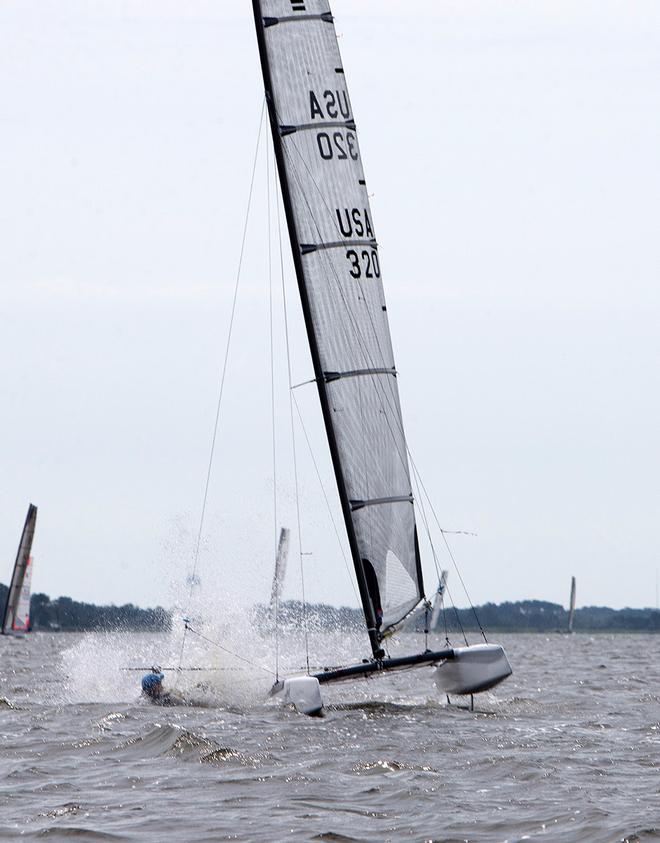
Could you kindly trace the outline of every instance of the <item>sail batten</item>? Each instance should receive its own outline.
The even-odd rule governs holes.
[[[253,0],[269,113],[294,260],[319,396],[365,617],[376,654],[382,634],[408,614],[424,595],[407,453],[377,245],[353,113],[328,0],[305,0],[304,8],[290,0]],[[279,23],[296,21],[296,26],[276,26],[265,22],[275,20]]]
[[[331,13],[323,13],[319,14],[295,15],[277,17],[267,16],[263,17],[263,21],[264,27],[270,27],[278,24],[296,22],[315,20],[319,20],[328,23],[333,23],[334,19]]]
[[[309,244],[307,243],[300,244],[301,252],[303,256],[321,249],[326,249],[345,248],[348,246],[362,246],[366,245],[364,240],[355,239],[357,240],[351,240],[335,241],[324,243]],[[370,248],[377,249],[378,247],[375,240],[368,240],[366,243]]]

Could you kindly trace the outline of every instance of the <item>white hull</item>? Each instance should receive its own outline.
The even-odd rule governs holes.
[[[320,715],[323,709],[322,684],[352,681],[384,676],[392,672],[422,667],[433,667],[435,685],[441,693],[449,695],[475,694],[492,688],[511,675],[512,671],[504,649],[500,645],[485,644],[454,648],[450,648],[437,652],[427,652],[413,656],[373,661],[331,670],[314,676],[299,676],[285,679],[275,685],[270,694],[285,704],[293,705],[299,713],[310,715]]]
[[[484,644],[458,648],[454,648],[454,658],[443,662],[435,668],[435,684],[439,691],[449,695],[473,694],[488,690],[509,676],[512,672],[506,653],[500,645]]]

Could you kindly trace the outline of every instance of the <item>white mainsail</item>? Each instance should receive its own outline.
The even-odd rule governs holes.
[[[408,460],[378,250],[353,113],[328,0],[253,0],[266,92],[294,260],[322,409],[361,597],[375,653],[383,634],[407,615],[424,596]]]
[[[36,525],[37,507],[30,503],[18,549],[11,580],[3,620],[2,629],[3,635],[16,631],[27,631],[29,627],[29,612],[31,573],[30,555]]]

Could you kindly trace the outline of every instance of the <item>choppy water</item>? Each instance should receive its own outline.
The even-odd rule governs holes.
[[[185,690],[205,705],[163,710],[140,701],[137,688],[140,674],[117,670],[161,650],[161,642],[151,636],[36,634],[24,639],[0,638],[0,693],[11,705],[0,703],[0,839],[235,841],[520,841],[660,841],[660,636],[502,636],[515,672],[497,691],[477,698],[483,713],[447,708],[435,693],[429,669],[362,684],[351,692],[347,686],[338,687],[325,719],[311,719],[262,702],[261,694],[270,681],[217,670],[204,688],[194,688],[191,677]]]

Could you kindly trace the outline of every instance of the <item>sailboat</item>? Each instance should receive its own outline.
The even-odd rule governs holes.
[[[448,570],[441,570],[438,585],[434,597],[433,602],[431,606],[426,602],[417,608],[403,623],[400,628],[403,630],[413,631],[419,628],[420,622],[423,622],[424,628],[428,631],[434,631],[438,628],[441,614],[444,607],[444,598],[448,574]]]
[[[29,504],[28,510],[13,570],[3,617],[2,634],[12,634],[30,631],[30,599],[32,567],[31,549],[36,525],[37,509],[33,504]]]
[[[252,0],[267,106],[292,252],[316,384],[371,651],[362,663],[277,680],[271,693],[310,715],[323,709],[321,685],[416,667],[433,668],[438,689],[447,694],[471,694],[494,687],[512,672],[503,647],[489,643],[389,657],[384,650],[386,640],[425,600],[414,500],[379,255],[354,118],[328,0]]]
[[[433,604],[430,625],[430,630],[435,630],[438,626],[441,613],[444,607],[444,599],[448,575],[448,570],[443,570],[440,577]]]
[[[574,618],[576,602],[576,579],[574,575],[571,579],[571,588],[570,595],[569,612],[567,629],[568,633],[573,633],[573,628]]]
[[[281,598],[281,594],[286,572],[286,566],[288,554],[290,532],[288,528],[283,527],[280,532],[274,572],[271,590],[271,595],[269,607],[269,614],[271,618],[275,620]]]

